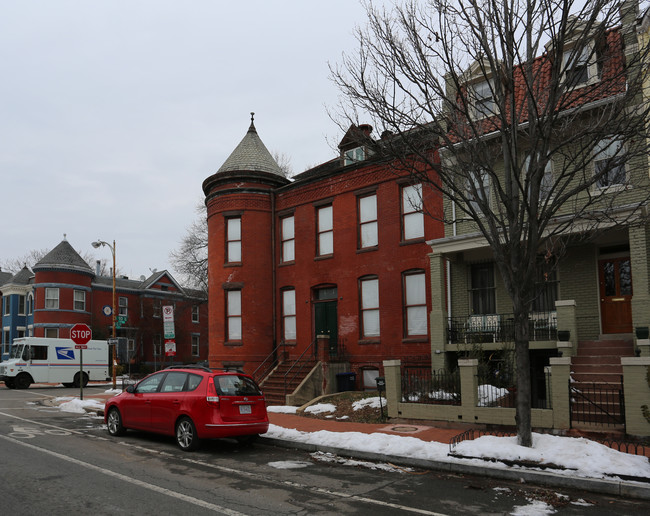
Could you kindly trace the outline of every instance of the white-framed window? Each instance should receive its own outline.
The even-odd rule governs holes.
[[[467,179],[468,200],[471,207],[475,213],[479,214],[483,213],[480,207],[481,203],[489,203],[490,197],[490,177],[487,171],[480,169],[479,170],[470,172]]]
[[[242,250],[241,217],[230,217],[226,219],[226,263],[238,263],[242,261]]]
[[[317,225],[318,231],[317,240],[318,244],[317,255],[320,256],[333,254],[333,205],[328,205],[317,208]]]
[[[422,271],[410,271],[403,274],[404,323],[405,333],[405,337],[422,336],[427,335],[427,321],[426,290],[425,273]]]
[[[401,206],[402,212],[402,222],[403,240],[410,240],[424,237],[424,215],[422,211],[422,184],[402,186],[401,194],[402,198]]]
[[[282,291],[283,329],[283,336],[285,341],[289,341],[296,340],[296,312],[295,289],[285,289]]]
[[[3,353],[8,354],[10,351],[10,333],[9,329],[4,328],[2,333],[3,345]]]
[[[127,316],[128,318],[128,298],[126,297],[119,297],[118,300],[118,315],[123,316]]]
[[[295,260],[295,219],[293,215],[281,218],[281,239],[282,251],[281,262],[290,262]]]
[[[59,309],[59,288],[45,288],[45,309]]]
[[[8,296],[4,296],[3,299],[3,308],[4,306],[3,313],[5,315],[10,315],[10,297]]]
[[[127,339],[127,357],[130,361],[135,355],[135,340],[133,339]]]
[[[162,315],[162,300],[158,299],[154,299],[153,301],[152,308],[152,316],[155,318],[160,318]]]
[[[192,356],[199,356],[200,354],[200,335],[196,334],[192,334],[191,339],[191,352]]]
[[[553,173],[552,162],[549,158],[545,165],[543,177],[540,184],[539,201],[544,201],[548,199],[551,194],[553,187],[553,180],[554,182]],[[528,175],[530,177],[531,172],[529,171],[531,156],[527,155],[525,159],[522,172],[524,176]],[[530,189],[528,193],[528,198],[530,198]]]
[[[366,158],[366,153],[364,147],[360,146],[346,151],[344,153],[344,165],[348,165],[356,163],[362,161]]]
[[[28,315],[32,315],[33,313],[34,299],[32,292],[28,295],[27,304],[27,313]]]
[[[76,311],[85,311],[86,307],[86,292],[82,290],[77,290],[75,289],[73,294],[74,298],[74,305],[73,309]]]
[[[24,295],[19,295],[18,298],[18,315],[25,315],[26,313],[26,296]]]
[[[482,81],[472,85],[471,89],[473,93],[472,105],[474,112],[474,118],[483,118],[493,116],[495,113],[495,102],[491,84],[487,81]]]
[[[625,184],[626,180],[626,173],[623,154],[624,150],[621,141],[613,137],[600,140],[594,148],[594,171],[597,176],[596,186],[602,189]]]
[[[191,319],[193,323],[198,323],[199,321],[199,315],[200,311],[199,309],[199,305],[193,305],[192,308],[191,315]]]
[[[241,298],[241,290],[230,290],[226,292],[227,312],[227,322],[226,326],[227,330],[227,339],[230,341],[242,340],[242,321]]]
[[[360,279],[360,306],[361,336],[365,338],[380,337],[379,293],[378,277],[369,277]]]
[[[359,244],[359,248],[377,247],[378,243],[378,231],[377,208],[377,194],[372,194],[358,197],[358,202]]]
[[[45,328],[44,331],[44,337],[47,338],[58,338],[59,336],[59,329],[57,328]]]

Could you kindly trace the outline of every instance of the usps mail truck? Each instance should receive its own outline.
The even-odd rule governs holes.
[[[12,351],[9,360],[0,363],[0,381],[4,381],[8,388],[26,389],[33,383],[61,383],[67,387],[73,386],[79,387],[82,381],[84,386],[91,380],[106,380],[110,378],[109,371],[109,347],[107,341],[97,340],[90,340],[87,344],[87,349],[83,349],[83,376],[80,369],[80,349],[76,349],[73,341],[69,339],[63,339],[28,337],[14,339]]]

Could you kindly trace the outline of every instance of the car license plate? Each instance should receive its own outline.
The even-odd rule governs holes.
[[[240,404],[239,409],[240,414],[251,414],[252,412],[251,405],[241,405]]]

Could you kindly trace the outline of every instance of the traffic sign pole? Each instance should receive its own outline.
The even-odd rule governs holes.
[[[79,381],[80,389],[80,399],[83,400],[83,386],[84,382],[83,361],[83,349],[87,349],[87,343],[91,340],[92,332],[88,325],[81,323],[77,323],[71,328],[70,333],[71,339],[75,344],[75,348],[79,349],[80,363]]]
[[[80,400],[84,401],[83,400],[83,383],[84,385],[83,376],[83,349],[82,347],[79,351],[80,355],[80,371],[79,375],[80,379]]]

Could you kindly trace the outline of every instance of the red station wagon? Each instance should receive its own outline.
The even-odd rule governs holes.
[[[174,366],[147,376],[134,386],[128,386],[126,390],[106,402],[104,420],[110,435],[117,436],[122,435],[126,429],[135,429],[175,436],[179,447],[186,451],[196,450],[202,439],[233,437],[242,442],[251,441],[260,434],[267,432],[269,423],[263,394],[253,379],[240,371],[216,370],[202,367]]]

